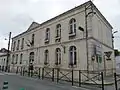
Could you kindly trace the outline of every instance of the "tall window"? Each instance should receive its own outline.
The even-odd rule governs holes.
[[[76,51],[76,47],[75,46],[71,46],[69,49],[69,50],[70,55],[69,53],[70,57],[69,65],[70,65],[73,66],[71,65],[76,65],[77,61],[76,63],[76,56],[77,58]]]
[[[60,48],[57,48],[56,51],[56,59],[55,64],[57,65],[61,64],[61,52]]]
[[[25,48],[24,47],[24,38],[22,38],[21,49]]]
[[[45,43],[49,42],[50,38],[50,28],[47,28],[46,31],[45,42]]]
[[[32,35],[31,46],[34,46],[34,39],[35,35],[33,33]]]
[[[22,64],[23,54],[20,54],[20,64]]]
[[[13,46],[13,51],[15,51],[16,43],[16,41],[14,41]]]
[[[57,24],[56,27],[56,42],[60,42],[61,34],[61,24]]]
[[[70,31],[69,35],[70,34],[71,35],[75,35],[76,33],[76,20],[73,18],[72,18],[69,23]]]
[[[15,64],[17,64],[18,60],[18,54],[16,54],[16,60]]]
[[[31,52],[29,56],[29,63],[33,63],[34,59],[34,52]]]
[[[49,62],[49,51],[47,50],[46,49],[44,55],[45,53],[45,59],[44,63],[46,66]]]
[[[17,46],[17,50],[19,50],[19,48],[20,40],[18,40]]]
[[[12,57],[12,62],[10,63],[14,64],[14,60],[15,56],[13,54]]]

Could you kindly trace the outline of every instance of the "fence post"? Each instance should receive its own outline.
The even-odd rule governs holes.
[[[57,84],[59,81],[59,67],[57,70]]]
[[[114,73],[114,77],[115,83],[115,90],[118,90],[117,86],[117,82],[116,73]]]
[[[73,77],[73,68],[72,71],[72,86],[74,81],[73,79],[74,75]]]
[[[22,66],[21,68],[21,72],[20,73],[22,77]]]
[[[25,66],[23,69],[23,77],[25,73]]]
[[[101,72],[101,76],[102,84],[102,90],[104,90],[104,79],[103,72]]]
[[[81,85],[81,71],[79,69],[79,88]]]
[[[28,75],[30,78],[30,68],[28,66]]]
[[[44,79],[44,66],[42,69],[42,79]]]
[[[17,66],[16,75],[18,72],[18,68]]]
[[[52,70],[52,81],[54,81],[54,67]]]
[[[40,69],[39,67],[38,77],[40,80]]]

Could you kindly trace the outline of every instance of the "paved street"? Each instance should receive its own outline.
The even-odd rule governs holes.
[[[8,74],[0,73],[0,88],[2,88],[3,84],[4,81],[8,81],[8,87],[9,89],[7,90],[20,90],[20,88],[25,88],[25,90],[103,90],[100,88],[94,87],[87,85],[86,86],[82,85],[82,89],[81,87],[72,86],[69,84],[59,83],[53,82],[49,80],[43,80],[37,79],[26,77],[21,76],[11,73]],[[115,90],[114,85],[110,86],[105,86],[105,90]],[[120,85],[119,83],[118,88]],[[85,89],[86,88],[88,89]]]
[[[6,81],[8,81],[9,87],[8,86],[9,89],[7,90],[20,90],[20,88],[25,88],[25,90],[89,90],[87,89],[76,87],[72,87],[71,85],[57,84],[56,82],[52,82],[47,80],[39,80],[31,78],[25,77],[14,75],[11,74],[7,75],[0,73],[0,87],[4,86],[3,85],[3,82]]]

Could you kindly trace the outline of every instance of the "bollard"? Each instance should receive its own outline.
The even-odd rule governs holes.
[[[3,86],[2,90],[3,89],[4,90],[8,89],[8,82],[6,81],[4,81]]]
[[[20,90],[26,90],[24,88],[20,88]]]

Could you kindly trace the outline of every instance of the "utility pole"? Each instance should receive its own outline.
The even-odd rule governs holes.
[[[7,54],[6,67],[6,71],[10,70],[9,69],[8,65],[9,66],[8,64],[9,62],[10,51],[9,53],[10,49],[9,51],[10,47],[10,41],[11,37],[11,33],[10,31],[9,35],[8,48]]]

